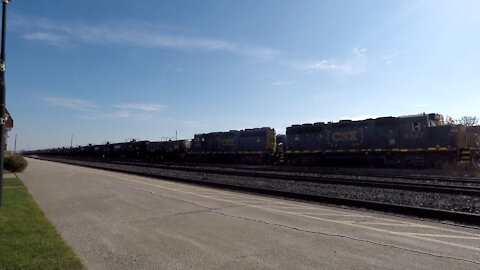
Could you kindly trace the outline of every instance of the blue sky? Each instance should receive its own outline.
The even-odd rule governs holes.
[[[439,0],[421,1],[317,1],[246,0],[238,1],[169,1],[145,0],[141,1],[105,0],[66,1],[56,0],[27,1],[17,0],[9,5],[7,43],[7,106],[15,121],[8,148],[13,150],[13,139],[18,133],[17,150],[69,145],[73,133],[75,145],[124,141],[129,138],[145,139],[155,141],[174,136],[189,139],[196,133],[269,126],[281,133],[292,124],[383,116],[395,116],[427,112],[435,112],[459,118],[464,115],[480,116],[479,100],[480,80],[480,2],[472,0],[446,1]]]

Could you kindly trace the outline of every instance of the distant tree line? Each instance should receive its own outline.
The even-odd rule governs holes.
[[[449,116],[446,116],[445,118],[445,122],[446,124],[455,125],[474,126],[475,126],[479,125],[480,119],[475,116],[464,116],[458,119],[455,119]]]

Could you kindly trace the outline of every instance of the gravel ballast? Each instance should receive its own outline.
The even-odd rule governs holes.
[[[427,208],[450,211],[476,214],[480,214],[480,197],[463,195],[421,192],[404,190],[399,190],[388,188],[366,187],[346,185],[329,184],[318,182],[279,179],[275,179],[274,175],[270,178],[259,178],[211,173],[207,173],[141,166],[126,165],[86,161],[46,158],[46,160],[57,161],[72,164],[97,168],[106,169],[151,176],[175,179],[187,179],[194,182],[216,184],[233,186],[256,189],[268,190],[318,196],[323,196],[344,199],[375,202]]]

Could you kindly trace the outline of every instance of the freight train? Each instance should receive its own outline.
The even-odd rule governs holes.
[[[166,161],[178,161],[219,163],[223,162],[253,164],[323,165],[340,164],[346,165],[359,164],[379,165],[394,167],[448,167],[460,164],[480,169],[480,126],[469,126],[445,124],[440,114],[420,114],[400,117],[384,117],[359,121],[343,120],[335,122],[294,125],[287,128],[285,135],[277,135],[274,129],[268,127],[251,129],[196,134],[192,140],[179,140],[162,142],[136,141],[121,143],[82,146],[73,148],[63,148],[47,149],[25,152],[26,155],[45,155],[101,158],[146,160],[159,162]]]

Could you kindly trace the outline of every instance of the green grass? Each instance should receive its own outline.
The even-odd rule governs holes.
[[[19,179],[5,179],[5,183],[3,207],[0,211],[0,269],[84,269],[80,261],[75,255],[72,250],[63,240],[52,224],[47,219]]]
[[[23,186],[23,184],[20,179],[16,178],[6,178],[8,179],[3,179],[4,183],[3,182],[4,186],[4,187],[19,186]]]

